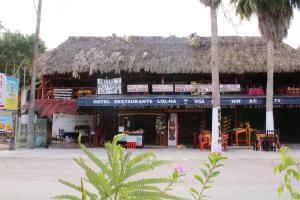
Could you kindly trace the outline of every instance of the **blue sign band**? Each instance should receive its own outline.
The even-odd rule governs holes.
[[[157,96],[144,96],[122,95],[97,95],[93,96],[87,96],[78,98],[77,105],[82,107],[86,106],[105,107],[129,107],[162,106],[208,106],[212,105],[212,100],[211,96],[201,96],[179,95]],[[221,96],[221,105],[258,105],[265,105],[266,101],[265,96]],[[274,105],[300,105],[300,96],[274,96]]]

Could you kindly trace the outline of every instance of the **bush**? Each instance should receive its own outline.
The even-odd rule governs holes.
[[[81,186],[60,179],[61,183],[74,189],[81,193],[81,198],[71,195],[61,195],[54,198],[59,199],[68,199],[76,200],[80,199],[85,200],[89,199],[93,200],[99,199],[120,200],[160,199],[184,199],[168,193],[171,187],[178,179],[182,174],[175,170],[169,178],[147,178],[135,180],[128,180],[133,176],[153,169],[160,166],[168,164],[170,162],[155,159],[155,154],[151,152],[142,153],[133,157],[132,153],[130,152],[125,153],[125,149],[116,143],[123,135],[118,135],[113,139],[112,143],[106,143],[105,147],[107,154],[107,163],[105,163],[98,158],[83,145],[80,142],[80,135],[79,138],[79,143],[81,148],[98,168],[99,172],[96,171],[89,167],[82,158],[75,159],[76,162],[85,172],[87,179],[81,179]],[[85,182],[91,185],[97,193],[90,192],[84,187]],[[167,184],[166,189],[161,189],[155,184],[163,184]]]
[[[89,167],[82,158],[75,159],[76,163],[84,170],[87,177],[86,179],[81,178],[81,184],[77,185],[67,181],[60,180],[61,183],[78,191],[81,193],[81,198],[73,195],[62,195],[55,197],[56,199],[73,200],[99,200],[97,199],[106,200],[139,200],[143,199],[148,200],[153,200],[170,199],[175,200],[188,199],[172,195],[168,193],[171,189],[172,185],[177,182],[180,177],[185,175],[182,167],[176,167],[169,178],[158,178],[130,179],[134,176],[141,173],[152,170],[157,167],[168,164],[168,161],[160,160],[156,160],[154,152],[148,152],[139,154],[133,157],[132,153],[130,152],[125,153],[125,149],[116,143],[124,136],[122,135],[118,135],[113,139],[112,143],[106,143],[105,147],[108,161],[106,163],[98,158],[83,145],[80,142],[80,135],[79,138],[79,144],[81,148],[97,167],[99,171],[98,172]],[[201,174],[195,175],[193,176],[202,184],[199,192],[194,188],[190,189],[193,197],[197,200],[202,200],[207,197],[204,192],[211,187],[214,177],[218,176],[221,172],[215,171],[223,165],[218,163],[226,158],[217,153],[212,153],[208,155],[209,163],[204,163],[206,168],[201,169]],[[93,187],[97,193],[87,190],[84,184],[86,183]],[[161,189],[157,184],[166,184],[165,188]]]

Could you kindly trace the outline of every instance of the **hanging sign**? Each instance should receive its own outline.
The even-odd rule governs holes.
[[[127,92],[133,93],[138,92],[149,92],[149,89],[147,84],[144,84],[140,85],[127,85]]]
[[[175,87],[175,92],[195,92],[197,87],[197,85],[185,84],[176,84]]]
[[[220,92],[240,92],[241,90],[240,84],[221,84],[220,87]]]
[[[5,109],[5,85],[6,81],[5,78],[5,74],[1,73],[0,74],[0,109]]]
[[[121,78],[114,78],[112,79],[97,79],[97,94],[121,94]]]
[[[6,110],[17,110],[18,108],[18,103],[19,85],[19,80],[16,78],[8,76],[6,76],[5,94],[6,100],[5,99],[6,106]]]
[[[53,97],[57,99],[59,98],[60,99],[71,99],[73,93],[73,89],[69,88],[54,88],[53,91]]]
[[[212,90],[212,85],[210,84],[199,84],[196,86],[196,90],[199,92],[211,92]]]
[[[175,85],[175,92],[197,92],[195,91],[202,92],[212,92],[212,85],[210,84],[181,84],[179,85]],[[240,84],[221,84],[220,87],[220,92],[240,92],[241,90]]]
[[[173,84],[153,84],[152,87],[152,92],[172,92],[174,91]]]

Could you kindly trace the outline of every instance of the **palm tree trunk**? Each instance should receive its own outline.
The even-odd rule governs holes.
[[[268,55],[267,72],[267,78],[266,105],[266,130],[274,130],[274,126],[273,107],[273,83],[274,65],[274,44],[272,40],[269,40],[268,43],[268,47],[267,51]]]
[[[29,110],[28,117],[27,136],[27,143],[26,148],[30,149],[34,148],[34,120],[35,114],[34,116],[35,106],[35,100],[36,80],[36,74],[38,61],[39,47],[39,42],[40,42],[39,38],[40,28],[41,16],[42,0],[39,0],[37,18],[36,30],[35,37],[33,61],[32,69],[31,86],[30,93]]]
[[[221,118],[220,97],[219,76],[219,64],[218,43],[218,38],[217,17],[217,13],[216,8],[212,7],[210,8],[211,20],[211,36],[212,34],[211,41],[211,59],[212,81],[212,102],[213,106],[212,111],[212,144],[211,151],[214,152],[219,151],[221,148],[221,128],[220,124]]]

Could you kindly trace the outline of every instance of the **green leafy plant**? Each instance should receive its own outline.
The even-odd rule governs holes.
[[[203,200],[208,198],[208,196],[204,194],[206,190],[212,187],[211,185],[213,182],[213,178],[217,177],[220,173],[221,172],[216,170],[224,165],[219,163],[222,162],[220,161],[227,159],[227,158],[218,153],[211,153],[208,155],[209,163],[205,162],[205,164],[204,162],[205,168],[200,169],[201,171],[201,173],[200,174],[196,174],[195,173],[194,178],[199,181],[201,185],[201,189],[199,191],[196,189],[192,187],[193,188],[190,188],[191,193],[195,200]]]
[[[107,163],[101,160],[80,143],[80,135],[79,138],[79,145],[84,152],[97,167],[98,171],[95,170],[88,166],[83,158],[74,159],[79,166],[85,171],[87,178],[81,180],[81,184],[80,186],[64,180],[60,180],[61,183],[78,191],[81,193],[81,198],[73,195],[62,195],[55,197],[56,199],[83,200],[99,200],[97,199],[106,200],[132,200],[149,199],[153,200],[166,199],[181,199],[183,198],[168,194],[173,184],[177,182],[178,178],[182,176],[180,172],[175,170],[169,178],[153,178],[133,179],[135,175],[148,171],[160,166],[168,164],[167,161],[155,159],[155,154],[152,152],[143,153],[133,156],[131,152],[126,153],[124,148],[116,143],[124,136],[122,135],[118,135],[113,139],[112,143],[105,144],[105,147],[107,155]],[[90,191],[85,188],[85,182],[94,188],[94,190]],[[166,188],[162,189],[155,184],[167,184]]]
[[[292,182],[295,181],[299,182],[300,180],[300,164],[295,161],[292,157],[287,155],[288,148],[287,147],[283,147],[282,149],[281,147],[281,163],[280,163],[276,166],[275,166],[274,170],[275,176],[278,172],[282,173],[286,173],[284,175],[284,183],[279,186],[278,189],[278,194],[281,195],[285,189],[290,193],[291,197],[292,200],[300,200],[300,193],[296,191],[295,186],[294,188]]]

